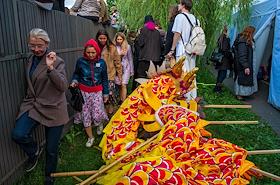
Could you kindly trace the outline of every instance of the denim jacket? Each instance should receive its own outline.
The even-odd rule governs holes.
[[[77,82],[87,86],[95,86],[102,85],[103,89],[103,95],[108,95],[109,93],[109,88],[107,71],[107,67],[105,61],[102,59],[100,59],[96,62],[90,62],[83,57],[82,57],[77,60],[77,61],[74,73],[73,72],[72,82]]]

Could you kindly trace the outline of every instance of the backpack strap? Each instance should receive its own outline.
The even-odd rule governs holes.
[[[186,17],[191,26],[189,37],[190,38],[192,33],[192,29],[194,26],[187,15],[184,13],[180,13],[182,14]],[[184,46],[184,40],[183,42],[182,34],[180,34],[183,44]],[[197,19],[195,17],[196,21],[196,27],[198,24]]]
[[[191,26],[191,27],[195,27],[194,26],[187,15],[184,13],[180,13],[182,14],[186,17]],[[197,24],[197,18],[196,20],[196,26]]]

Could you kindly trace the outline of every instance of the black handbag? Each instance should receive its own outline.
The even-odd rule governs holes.
[[[222,60],[224,56],[221,52],[219,52],[217,48],[212,52],[210,59],[212,62],[218,65],[222,63]]]
[[[72,96],[70,101],[70,105],[71,105],[73,109],[79,112],[83,111],[82,110],[83,104],[84,104],[84,100],[81,92],[79,88],[77,87],[71,87],[70,85],[69,89],[71,93]]]

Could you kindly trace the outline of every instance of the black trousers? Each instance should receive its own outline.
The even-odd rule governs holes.
[[[225,79],[227,74],[227,70],[218,70],[217,82],[215,83],[220,84],[225,80],[223,79]]]

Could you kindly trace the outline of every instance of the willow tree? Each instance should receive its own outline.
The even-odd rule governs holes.
[[[252,1],[253,0],[194,0],[193,13],[197,16],[201,23],[205,31],[208,46],[208,53],[213,47],[216,39],[222,28],[224,24],[229,24],[232,18],[233,12],[240,12],[241,27],[248,22],[249,18],[249,8]],[[169,6],[178,2],[177,0],[116,0],[116,4],[121,16],[126,24],[130,30],[136,30],[143,26],[144,16],[149,14],[151,15],[160,22],[163,28],[166,28],[168,23],[168,12]]]
[[[238,26],[241,28],[248,23],[250,15],[250,7],[252,0],[201,0],[195,1],[194,8],[194,14],[199,17],[203,25],[204,30],[206,35],[207,43],[210,47],[209,46],[210,51],[215,44],[218,36],[221,32],[224,25],[229,25],[232,21],[233,13],[239,11],[237,18],[239,22]]]

